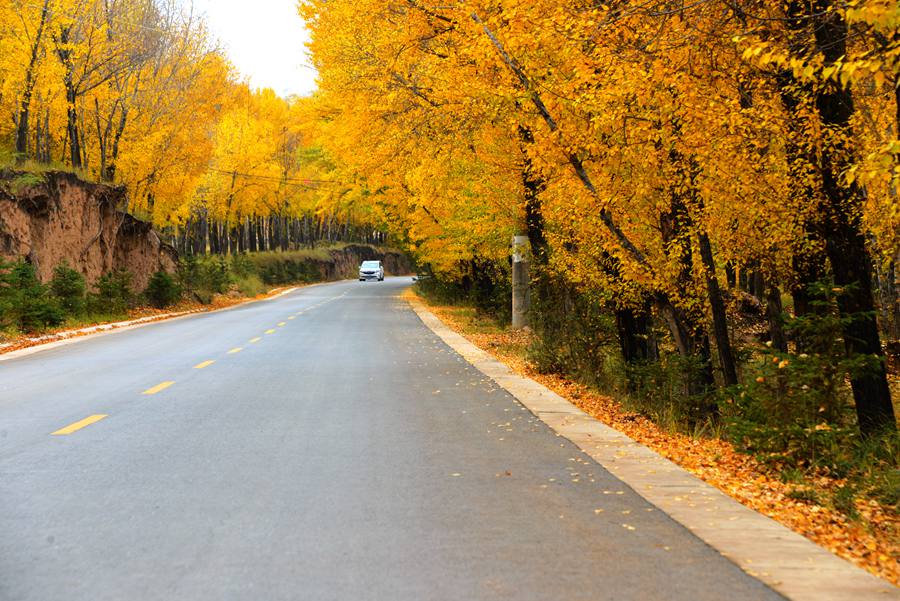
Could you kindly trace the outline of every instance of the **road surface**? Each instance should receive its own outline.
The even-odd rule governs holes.
[[[398,277],[381,283],[344,282],[305,288],[276,299],[94,338],[0,363],[0,600],[373,600],[396,601],[508,599],[570,601],[596,599],[736,600],[780,598],[649,504],[541,422],[442,343],[398,296],[410,280]]]

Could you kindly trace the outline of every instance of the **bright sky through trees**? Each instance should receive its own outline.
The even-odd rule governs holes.
[[[193,0],[194,10],[206,17],[212,36],[219,41],[229,58],[243,75],[249,77],[251,86],[271,88],[282,96],[294,94],[308,96],[315,88],[315,71],[310,65],[305,45],[308,37],[303,21],[298,17],[295,0],[258,0],[254,2],[234,2],[218,0]]]

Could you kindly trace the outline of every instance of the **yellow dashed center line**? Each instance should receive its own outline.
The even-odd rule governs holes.
[[[274,329],[270,329],[266,331],[265,334],[269,334],[270,335],[275,333],[277,331]]]
[[[287,318],[289,320],[293,320],[295,319],[295,315],[294,317],[293,315]]]
[[[215,363],[215,361],[213,360],[209,360],[200,363],[194,366],[194,369],[203,369]]]
[[[165,381],[143,392],[144,395],[151,395],[156,394],[172,386],[176,382],[172,381]]]
[[[260,337],[256,337],[248,341],[252,344],[254,344],[258,342],[263,338]]]
[[[236,354],[242,351],[244,349],[241,347],[236,347],[228,351],[228,354]]]
[[[68,435],[73,433],[99,421],[107,417],[104,413],[99,415],[93,415],[52,433],[53,436],[57,436]]]
[[[281,322],[277,324],[279,328],[280,327],[284,327],[286,324],[286,322]]]

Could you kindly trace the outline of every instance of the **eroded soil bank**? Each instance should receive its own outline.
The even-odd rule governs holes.
[[[118,209],[125,205],[126,190],[122,187],[85,182],[73,174],[62,172],[49,172],[39,175],[10,171],[0,172],[0,257],[10,261],[25,257],[35,266],[39,278],[43,281],[49,280],[55,267],[64,261],[83,274],[89,283],[93,283],[105,273],[118,269],[127,269],[133,276],[132,284],[135,290],[143,290],[153,273],[160,270],[172,272],[177,268],[177,254],[171,246],[163,242],[149,224]]]
[[[390,249],[381,249],[366,245],[349,244],[343,248],[329,250],[330,260],[320,261],[314,261],[321,275],[321,280],[326,281],[355,278],[358,274],[359,267],[362,262],[368,260],[381,260],[388,275],[406,275],[413,272],[413,268],[409,259],[406,255],[398,251]]]

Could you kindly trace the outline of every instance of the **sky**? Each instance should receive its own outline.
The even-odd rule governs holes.
[[[294,94],[306,96],[315,90],[315,71],[309,64],[309,56],[303,44],[309,39],[303,21],[296,12],[296,0],[193,0],[194,11],[205,15],[211,33],[243,76],[247,77],[253,87],[269,87],[282,96]]]

